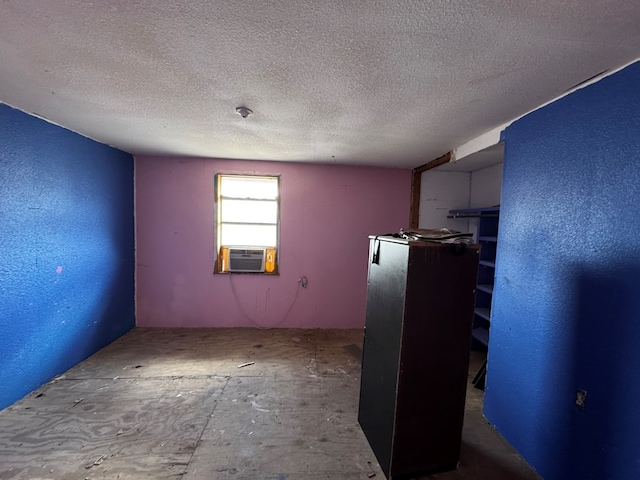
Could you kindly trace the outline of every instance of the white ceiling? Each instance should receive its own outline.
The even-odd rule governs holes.
[[[640,57],[640,7],[636,0],[582,1],[578,0],[502,1],[397,0],[393,1],[177,0],[3,0],[0,4],[0,101],[131,153],[361,164],[412,167],[424,164],[463,143],[555,97],[589,77]],[[243,104],[256,113],[244,120],[234,110]]]

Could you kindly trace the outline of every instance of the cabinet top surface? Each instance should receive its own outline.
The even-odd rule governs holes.
[[[372,241],[376,240],[384,242],[401,244],[406,245],[413,247],[437,248],[450,247],[451,243],[445,243],[437,241],[432,241],[412,240],[390,236],[383,235],[379,236],[375,235],[370,235],[369,238]],[[479,244],[467,244],[467,248],[480,248]]]

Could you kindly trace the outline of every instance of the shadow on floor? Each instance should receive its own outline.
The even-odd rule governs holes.
[[[107,479],[251,480],[272,478],[291,480],[381,479],[385,478],[357,422],[362,330],[347,330],[167,329],[136,329],[0,413],[0,479],[15,480],[41,478],[65,480],[78,478]],[[537,475],[485,420],[481,413],[483,392],[469,386],[460,465],[457,470],[424,478],[443,480],[538,480]],[[472,355],[471,379],[484,358]]]

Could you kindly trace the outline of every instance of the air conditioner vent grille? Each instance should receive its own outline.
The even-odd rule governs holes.
[[[265,272],[265,248],[235,248],[231,247],[229,250],[229,272]]]

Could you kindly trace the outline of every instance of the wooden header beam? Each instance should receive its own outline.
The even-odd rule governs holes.
[[[452,156],[452,152],[447,152],[447,153],[425,164],[414,169],[414,173],[421,173],[428,170],[435,168],[444,164],[450,162]]]

